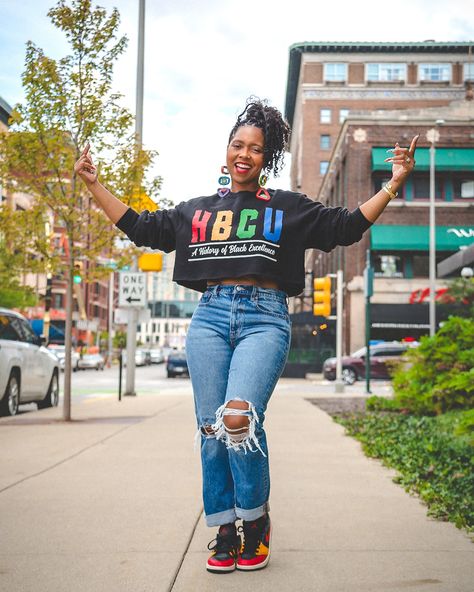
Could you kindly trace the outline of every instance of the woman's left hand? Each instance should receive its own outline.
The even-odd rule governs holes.
[[[401,148],[397,142],[392,150],[393,154],[394,155],[384,160],[384,162],[392,162],[392,177],[391,181],[398,186],[403,184],[406,179],[411,173],[415,165],[415,160],[414,158],[417,142],[420,136],[418,135],[411,140],[410,148]]]

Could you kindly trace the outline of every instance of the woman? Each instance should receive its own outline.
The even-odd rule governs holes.
[[[257,100],[249,100],[230,133],[225,166],[220,181],[224,186],[212,195],[182,202],[172,209],[138,213],[127,207],[100,184],[87,145],[75,167],[104,213],[137,245],[177,252],[173,278],[177,283],[203,293],[190,325],[186,340],[186,350],[193,389],[202,463],[204,507],[207,525],[219,528],[206,568],[217,573],[264,568],[269,562],[271,527],[268,502],[270,485],[267,444],[263,424],[267,404],[285,364],[290,344],[291,327],[287,298],[299,294],[304,289],[304,253],[307,248],[317,248],[328,252],[338,245],[349,245],[360,240],[363,234],[379,216],[413,169],[417,135],[407,150],[396,145],[387,161],[392,163],[392,179],[374,196],[352,212],[340,207],[328,208],[301,194],[264,188],[266,174],[279,172],[290,131],[279,111]],[[243,543],[236,527],[236,519],[242,519]]]

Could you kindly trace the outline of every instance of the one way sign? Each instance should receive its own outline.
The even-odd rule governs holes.
[[[119,272],[119,307],[134,307],[141,308],[146,307],[147,300],[146,297],[146,274],[141,272]]]

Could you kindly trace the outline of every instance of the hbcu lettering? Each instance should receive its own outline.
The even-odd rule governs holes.
[[[282,232],[283,210],[267,207],[264,212],[263,233],[263,237],[268,240],[274,242],[278,242]],[[222,210],[217,212],[216,218],[212,226],[211,235],[211,241],[227,240],[231,235],[233,216],[232,210]],[[243,209],[240,213],[239,221],[237,225],[236,236],[241,239],[245,239],[254,238],[256,231],[256,224],[252,224],[251,221],[256,220],[260,214],[257,209]],[[205,210],[196,210],[192,222],[192,236],[191,243],[206,242],[206,236],[207,226],[212,214]]]
[[[206,229],[208,221],[211,216],[210,212],[205,211],[201,218],[202,210],[196,210],[192,222],[192,243],[197,242],[206,242]]]
[[[229,210],[217,211],[217,216],[212,228],[211,241],[222,240],[227,240],[231,234],[232,220],[233,216],[233,212]]]
[[[245,239],[252,238],[255,234],[256,224],[248,224],[248,220],[255,220],[258,216],[258,211],[254,209],[244,209],[241,211],[239,224],[236,233],[237,237],[241,239]]]

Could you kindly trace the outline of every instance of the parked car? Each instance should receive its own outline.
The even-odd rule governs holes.
[[[376,379],[390,379],[389,371],[391,363],[399,358],[408,348],[418,345],[417,341],[405,343],[394,341],[392,342],[382,342],[370,346],[370,377]],[[363,347],[349,356],[342,356],[342,380],[349,385],[354,384],[357,380],[365,378],[365,367],[366,347]],[[323,374],[326,379],[333,381],[336,377],[336,358],[327,358],[323,364]]]
[[[59,359],[43,345],[44,340],[35,334],[26,318],[10,309],[0,308],[0,413],[7,415],[16,415],[19,405],[25,403],[36,402],[39,408],[58,406],[59,398]]]
[[[65,345],[49,344],[48,349],[54,354],[55,354],[59,361],[60,370],[64,371],[65,363]],[[79,353],[72,349],[71,354],[71,364],[73,372],[77,371],[79,367],[78,364],[80,357]]]
[[[151,364],[151,355],[149,350],[136,349],[135,354],[135,366],[138,367],[147,365]],[[127,353],[125,349],[122,352],[122,363],[124,367],[127,365]]]
[[[167,370],[167,374],[168,378],[173,378],[179,375],[189,375],[189,371],[187,363],[186,355],[184,351],[176,351],[178,352],[173,352],[168,355],[167,364],[166,366]]]
[[[164,363],[165,359],[164,353],[160,348],[150,349],[151,363],[154,364]]]
[[[137,366],[141,366],[150,365],[151,363],[151,355],[149,350],[144,349],[140,348],[141,349],[136,349],[135,356],[135,365]]]
[[[78,365],[79,369],[83,369],[83,370],[87,369],[104,370],[105,365],[105,361],[103,357],[99,354],[95,353],[96,354],[84,354],[79,360]]]

